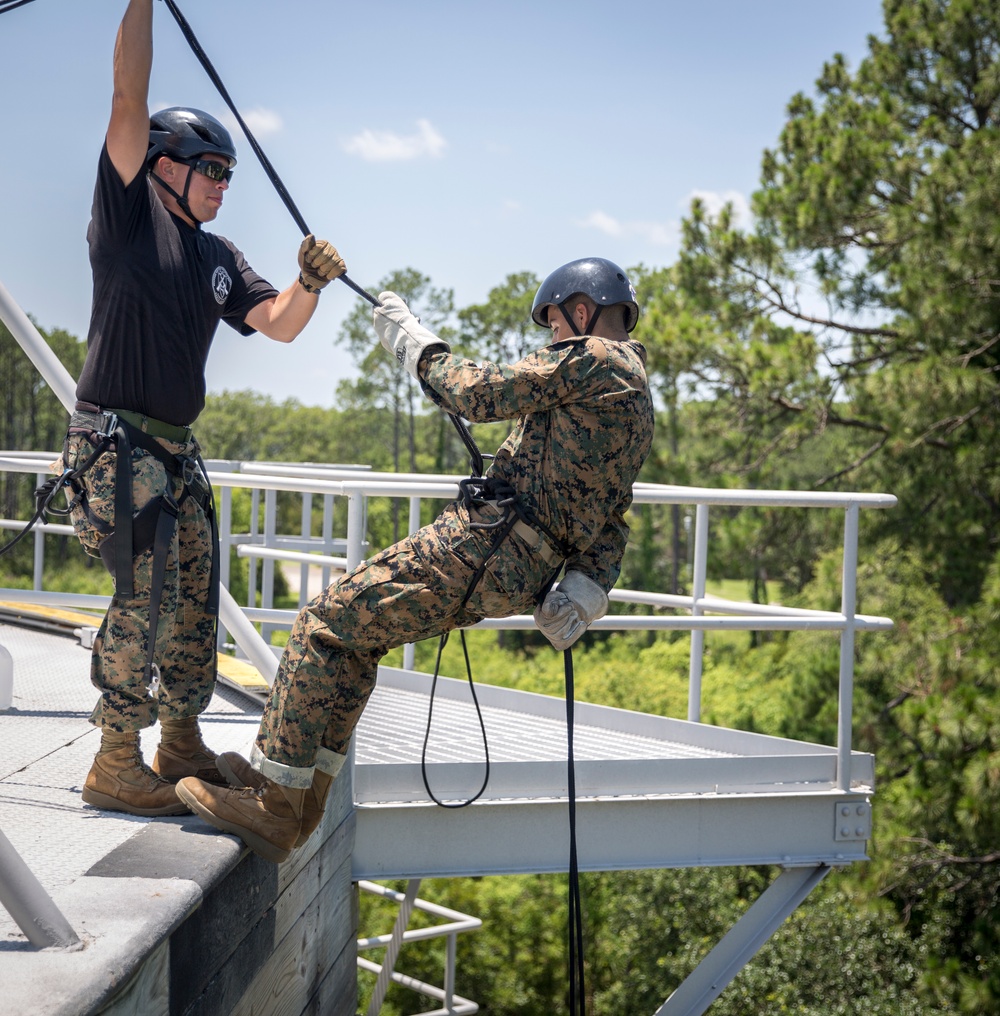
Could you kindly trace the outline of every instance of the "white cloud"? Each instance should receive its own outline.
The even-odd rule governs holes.
[[[725,204],[731,203],[733,207],[734,219],[734,226],[743,227],[750,225],[752,214],[748,200],[742,193],[732,190],[728,190],[721,193],[713,191],[693,190],[684,203],[685,212],[689,209],[691,202],[696,198],[702,201],[710,216],[718,216]]]
[[[440,158],[447,145],[446,139],[425,119],[416,120],[417,132],[409,135],[401,135],[388,131],[378,131],[367,129],[343,142],[342,149],[349,154],[356,155],[367,161],[396,161],[411,160],[423,157]]]
[[[663,223],[648,221],[623,222],[598,209],[576,224],[584,228],[594,229],[611,237],[639,237],[654,245],[663,246],[675,242],[678,236],[679,226],[675,221]]]
[[[615,238],[639,238],[654,246],[667,246],[678,243],[680,231],[679,219],[662,222],[649,220],[627,221],[620,220],[600,210],[596,210],[575,224],[583,228],[594,230]],[[747,227],[753,218],[747,198],[740,192],[733,190],[722,192],[696,190],[691,192],[682,205],[686,215],[694,198],[700,199],[711,216],[717,216],[726,203],[732,203],[735,226]]]
[[[258,107],[245,112],[241,111],[242,116],[254,138],[258,139],[279,133],[283,128],[283,122],[280,116],[276,112],[262,107]],[[241,131],[238,123],[230,112],[219,118],[236,137],[240,136]]]

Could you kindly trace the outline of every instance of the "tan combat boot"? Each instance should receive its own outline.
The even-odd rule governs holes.
[[[178,798],[174,787],[146,765],[141,755],[138,732],[117,733],[112,731],[103,731],[101,751],[97,755],[86,778],[82,794],[82,801],[97,807],[147,817],[185,814],[188,810],[186,805]]]
[[[305,793],[300,831],[295,847],[302,846],[319,825],[323,817],[326,799],[333,780],[332,776],[318,769],[314,773],[312,786]],[[216,757],[216,764],[219,771],[232,788],[250,787],[260,790],[268,780],[242,756],[236,752],[226,752]]]
[[[205,821],[223,831],[237,835],[258,855],[275,863],[284,862],[296,845],[301,827],[305,790],[285,787],[265,778],[262,788],[223,788],[186,776],[176,786],[177,797]]]
[[[194,776],[206,782],[226,785],[216,766],[216,755],[202,741],[197,715],[174,719],[161,720],[161,739],[151,767],[164,778],[173,783],[185,777]]]

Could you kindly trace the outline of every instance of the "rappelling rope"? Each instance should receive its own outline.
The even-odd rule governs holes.
[[[584,944],[581,897],[577,851],[575,763],[574,758],[574,675],[571,647],[563,651],[566,683],[567,765],[567,781],[570,849],[568,909],[569,953],[569,1016],[586,1016],[586,1000],[584,970]]]
[[[174,0],[163,0],[195,55],[238,122],[266,174],[304,236],[312,233],[305,220],[273,166],[236,107],[219,75]],[[482,456],[464,422],[456,415],[449,414],[471,457],[474,475],[481,475],[483,462]],[[374,307],[382,306],[378,299],[343,273],[338,278]]]
[[[33,0],[0,0],[0,14],[5,13],[10,10],[26,5],[28,3],[33,2]]]

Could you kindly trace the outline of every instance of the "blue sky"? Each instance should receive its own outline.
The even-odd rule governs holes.
[[[528,270],[541,277],[567,260],[597,254],[627,266],[666,267],[676,256],[679,223],[694,195],[743,206],[758,183],[761,153],[777,141],[789,99],[799,90],[810,94],[824,62],[840,51],[855,68],[882,27],[880,0],[639,0],[619,5],[591,0],[312,0],[176,0],[311,229],[338,245],[356,282],[371,290],[391,271],[411,266],[454,293],[458,307],[480,302],[512,272]],[[37,0],[0,16],[0,84],[4,137],[0,168],[0,283],[44,328],[61,327],[85,338],[89,317],[90,275],[85,238],[96,163],[110,108],[112,45],[126,0]],[[338,380],[357,372],[333,339],[357,297],[336,283],[323,294],[314,321],[290,347],[220,327],[207,369],[210,392],[250,388],[276,398],[330,407]],[[234,240],[254,267],[280,288],[294,279],[300,234],[235,126],[240,165],[213,230]],[[164,3],[156,3],[150,106],[192,105],[229,119],[228,110],[194,57]]]

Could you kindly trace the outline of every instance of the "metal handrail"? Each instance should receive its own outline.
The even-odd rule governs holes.
[[[358,967],[377,974],[377,980],[366,1016],[378,1016],[390,981],[444,1003],[443,1008],[423,1012],[418,1016],[463,1016],[479,1012],[478,1004],[455,993],[454,982],[457,934],[481,929],[482,920],[417,898],[421,879],[411,879],[405,894],[363,879],[358,882],[359,890],[394,901],[400,906],[392,933],[357,939],[358,953],[367,949],[386,948],[384,962],[380,964],[358,957]],[[444,985],[440,988],[396,971],[395,966],[402,945],[408,942],[433,940],[442,937],[446,938]],[[447,923],[422,929],[405,930],[413,908],[444,919]]]
[[[662,630],[691,632],[689,674],[688,721],[700,722],[704,632],[714,630],[807,630],[839,632],[840,645],[836,787],[840,791],[850,791],[851,731],[855,632],[891,629],[890,618],[856,614],[859,512],[861,508],[887,509],[896,503],[891,495],[689,488],[641,483],[634,486],[635,504],[690,505],[696,510],[691,596],[634,590],[612,590],[613,601],[684,611],[684,616],[607,615],[590,626],[597,631]],[[243,471],[253,463],[213,463],[209,479],[222,490],[220,521],[224,586],[228,584],[229,546],[237,546],[237,557],[249,559],[251,596],[256,586],[256,561],[264,561],[264,606],[241,609],[232,599],[224,621],[242,648],[256,647],[247,654],[269,684],[278,665],[274,652],[252,624],[291,626],[298,611],[273,608],[273,567],[279,560],[297,563],[303,569],[321,567],[326,577],[332,567],[351,569],[363,559],[368,497],[408,498],[410,530],[419,527],[421,498],[450,499],[458,493],[456,477],[401,476],[288,464],[256,466],[256,471]],[[709,595],[706,590],[710,506],[751,507],[764,505],[844,510],[841,608],[839,612],[743,603]],[[321,495],[325,498],[324,535],[319,544],[332,547],[332,499],[344,496],[348,501],[346,557],[308,553],[273,544],[293,539],[276,534],[276,494],[280,490],[303,495],[303,534],[293,542],[309,545],[309,495]],[[35,529],[35,590],[0,589],[0,599],[103,609],[109,597],[47,592],[41,589],[45,534],[69,535],[71,527],[44,524]],[[392,971],[392,979],[445,1002],[450,1007],[434,1013],[475,1013],[479,1008],[448,989],[437,989]],[[229,495],[234,487],[253,491],[252,533],[232,534]],[[45,475],[51,456],[0,452],[0,470]],[[528,630],[536,627],[532,616],[482,620],[474,628]],[[0,853],[0,888],[29,885],[29,878],[10,876],[19,861]],[[256,512],[262,490],[265,497],[265,533],[257,533]],[[29,894],[28,911],[45,912],[46,902],[34,892]],[[2,529],[24,527],[16,520],[0,520]],[[359,965],[372,970],[382,969],[359,956]],[[75,947],[63,931],[55,942]],[[412,670],[412,646],[403,663]]]
[[[590,625],[596,631],[690,631],[688,720],[700,721],[705,631],[775,631],[808,630],[839,632],[841,641],[838,698],[838,788],[849,789],[854,640],[856,631],[884,631],[892,628],[891,619],[855,613],[858,524],[860,508],[884,509],[896,504],[895,496],[876,493],[716,489],[644,483],[634,484],[634,503],[667,505],[682,504],[696,508],[691,596],[632,590],[613,590],[611,600],[684,611],[686,616],[608,615]],[[250,559],[252,591],[256,584],[256,560],[264,562],[264,594],[261,608],[249,606],[239,612],[241,621],[261,623],[267,635],[273,625],[290,626],[297,612],[273,608],[272,587],[274,562],[285,560],[308,567],[351,569],[363,559],[367,498],[389,496],[409,499],[411,531],[419,524],[421,499],[455,497],[457,477],[374,473],[357,469],[276,463],[218,462],[208,475],[226,496],[233,487],[266,494],[265,534],[231,534],[226,511],[220,531],[223,547],[237,545],[237,556]],[[710,506],[755,507],[768,506],[839,509],[845,512],[842,573],[842,601],[840,612],[744,603],[707,595],[706,588]],[[265,544],[292,539],[275,534],[275,495],[279,491],[348,498],[347,556],[308,553]],[[485,619],[473,627],[487,629],[529,630],[537,626],[529,615],[518,615],[501,619]],[[0,451],[0,470],[35,472],[46,456],[13,456]],[[270,684],[274,673],[273,654],[268,651],[268,667],[251,658]],[[40,574],[37,559],[43,545],[40,533],[36,538],[36,574]],[[67,595],[65,603],[83,605],[80,597]],[[223,554],[224,577],[228,577],[228,554]],[[405,664],[412,667],[411,647]],[[0,599],[14,592],[0,590]]]

